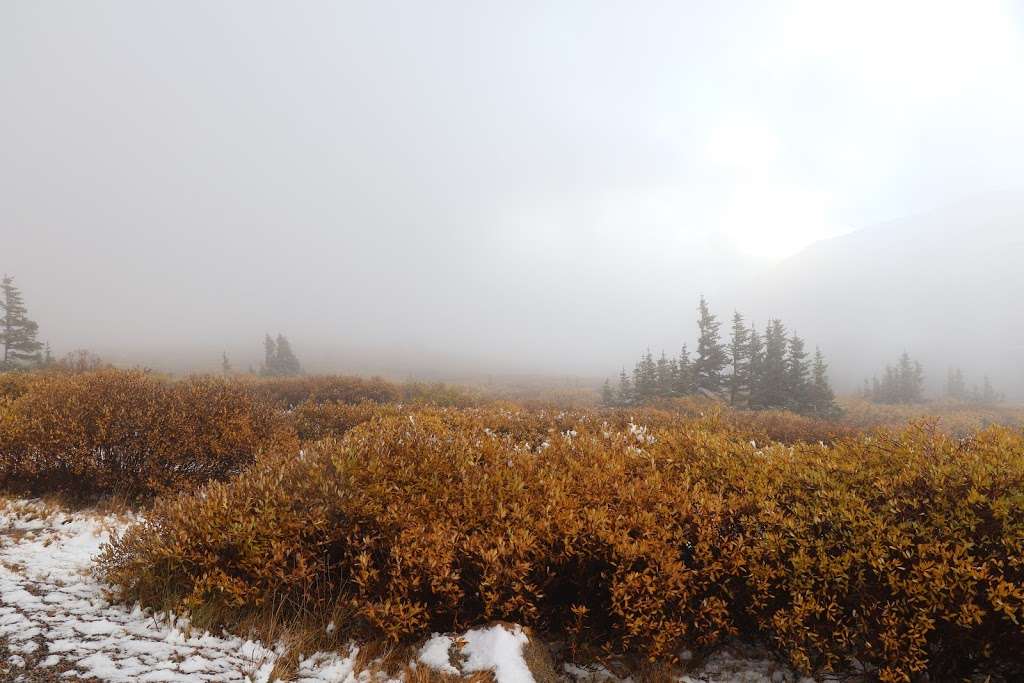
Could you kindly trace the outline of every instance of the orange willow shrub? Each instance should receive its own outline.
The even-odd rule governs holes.
[[[734,429],[738,432],[746,434],[759,443],[774,441],[791,444],[802,442],[831,444],[840,439],[856,437],[864,431],[847,424],[840,420],[831,420],[800,415],[787,411],[770,410],[762,411],[730,411],[722,417]]]
[[[28,391],[29,387],[40,378],[40,374],[24,372],[6,372],[0,374],[0,400],[6,399],[11,400],[16,399]]]
[[[927,671],[934,680],[988,670],[1012,679],[1024,673],[1024,441],[1021,433],[995,427],[962,442],[923,427],[824,444],[754,446],[724,427],[651,413],[658,425],[643,425],[618,412],[619,428],[603,415],[528,412],[495,408],[386,414],[306,449],[304,457],[270,457],[227,483],[211,483],[198,494],[160,500],[144,521],[106,547],[100,568],[128,599],[159,607],[207,608],[227,618],[274,602],[325,614],[348,611],[355,625],[397,640],[497,619],[520,622],[580,645],[668,658],[686,647],[709,647],[732,635],[765,640],[803,671],[845,670],[856,660],[885,681],[906,681]]]
[[[337,402],[329,403],[318,403],[311,401],[305,401],[298,406],[288,415],[300,441],[316,441],[329,437],[339,437],[353,428],[378,416],[402,414],[403,408],[394,404],[382,404],[369,401],[353,404]]]
[[[950,438],[928,423],[897,432],[844,441],[831,448],[802,445],[787,449],[778,446],[762,450],[757,461],[719,459],[704,470],[708,480],[718,486],[731,509],[750,513],[743,516],[745,583],[750,599],[745,612],[754,618],[760,631],[801,670],[842,670],[853,659],[869,666],[882,681],[907,681],[924,671],[942,680],[965,677],[977,670],[1019,679],[1024,673],[1020,653],[1024,643],[1024,438],[1020,432],[994,427],[964,441]]]
[[[1007,404],[981,405],[941,402],[906,405],[877,404],[861,399],[844,399],[842,403],[844,414],[843,423],[854,428],[865,429],[881,427],[897,427],[917,420],[934,418],[941,430],[958,437],[966,437],[972,433],[993,425],[1016,427],[1024,426],[1024,406]]]
[[[0,488],[23,492],[61,492],[78,496],[114,494],[136,498],[181,488],[193,488],[208,480],[228,477],[254,461],[257,454],[267,451],[298,452],[295,437],[270,407],[254,400],[241,384],[213,378],[193,378],[175,383],[140,372],[106,370],[92,373],[37,376],[24,394],[7,404],[0,426]]]
[[[166,606],[211,606],[221,613],[287,598],[306,609],[334,610],[340,605],[355,612],[366,627],[396,639],[436,630],[458,629],[483,620],[508,619],[567,633],[575,640],[667,657],[681,641],[711,644],[731,631],[727,610],[731,576],[738,573],[737,543],[719,497],[696,482],[668,481],[638,446],[648,438],[627,432],[553,435],[539,446],[534,418],[505,411],[429,411],[379,418],[350,431],[343,440],[322,442],[297,459],[266,460],[229,483],[208,485],[199,496],[159,500],[145,522],[111,544],[100,561],[104,572],[131,599]],[[692,438],[701,441],[715,436],[696,432]],[[748,450],[748,444],[718,444]]]
[[[465,408],[484,405],[487,401],[480,392],[466,387],[445,384],[440,382],[430,383],[410,381],[401,385],[401,397],[404,402],[422,404],[428,404],[436,406]]]
[[[402,397],[398,386],[378,377],[367,379],[356,377],[322,375],[281,378],[249,379],[246,383],[252,393],[260,399],[267,400],[284,408],[291,409],[306,401],[317,403],[332,403],[337,402],[353,404],[368,401],[381,403],[395,401]]]

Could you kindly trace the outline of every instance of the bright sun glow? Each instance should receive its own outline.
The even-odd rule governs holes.
[[[827,201],[821,195],[796,187],[766,185],[743,187],[735,193],[723,219],[722,231],[743,254],[762,260],[777,261],[793,255],[816,241],[847,233],[852,230],[832,223]]]

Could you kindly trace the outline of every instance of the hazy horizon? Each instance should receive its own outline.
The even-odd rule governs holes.
[[[705,294],[726,328],[735,307],[760,324],[778,314],[829,357],[840,392],[906,350],[927,360],[930,381],[942,381],[949,363],[987,374],[1008,394],[1024,398],[1024,333],[1014,308],[1022,280],[1006,280],[969,302],[914,292],[919,317],[893,323],[889,336],[855,340],[784,286],[827,262],[834,271],[845,257],[819,245],[848,244],[866,264],[876,242],[829,240],[865,231],[879,236],[911,224],[933,259],[945,259],[942,215],[957,237],[972,228],[973,213],[958,215],[956,206],[1010,205],[991,233],[989,251],[973,255],[968,274],[934,278],[923,261],[884,283],[894,301],[922,282],[953,286],[957,277],[983,280],[987,261],[1023,257],[1024,91],[1016,84],[1024,65],[1024,13],[1019,2],[860,4],[855,7],[808,2],[685,5],[677,3],[350,3],[178,2],[39,3],[16,0],[0,9],[0,140],[6,156],[0,167],[0,270],[12,274],[55,354],[87,347],[114,361],[169,370],[216,370],[225,350],[238,370],[260,362],[263,333],[286,333],[307,369],[424,377],[532,374],[597,378],[614,375],[646,348],[672,354],[695,337],[696,303]],[[974,315],[982,328],[946,319]],[[865,287],[863,305],[880,296]]]

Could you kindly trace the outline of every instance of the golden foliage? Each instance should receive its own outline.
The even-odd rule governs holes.
[[[248,379],[246,383],[251,392],[259,398],[268,400],[284,408],[293,408],[306,401],[317,403],[347,403],[351,404],[369,401],[380,403],[399,400],[401,393],[397,386],[378,377],[367,379],[356,377],[332,376],[312,376]]]
[[[91,373],[34,375],[18,398],[7,402],[0,413],[0,487],[9,491],[60,493],[76,496],[116,495],[134,499],[181,488],[193,488],[210,479],[227,478],[252,462],[261,451],[297,452],[298,445],[293,433],[269,407],[253,399],[241,383],[200,377],[174,382],[139,372],[105,370]]]
[[[843,423],[849,427],[862,430],[883,427],[893,428],[923,419],[935,419],[940,430],[959,437],[964,437],[992,425],[1024,427],[1024,407],[1009,404],[979,405],[945,402],[918,404],[877,404],[861,399],[845,399],[840,402],[844,411]]]
[[[215,607],[226,616],[275,599],[320,615],[347,609],[363,629],[396,640],[505,619],[560,635],[571,645],[668,659],[683,648],[711,647],[731,635],[765,639],[803,671],[844,670],[854,658],[888,681],[907,681],[924,670],[935,676],[965,675],[982,665],[1019,673],[1024,633],[1024,435],[995,427],[964,440],[950,438],[925,425],[898,432],[839,439],[834,443],[754,444],[720,415],[694,419],[659,411],[586,413],[502,409],[387,411],[305,449],[302,457],[268,457],[227,483],[209,483],[200,493],[159,500],[143,522],[107,547],[100,561],[103,572],[129,598],[160,607]]]

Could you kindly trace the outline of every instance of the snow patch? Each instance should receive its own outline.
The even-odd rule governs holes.
[[[439,672],[456,675],[487,671],[493,671],[497,683],[534,683],[534,679],[523,656],[523,648],[530,640],[519,625],[497,625],[471,630],[458,637],[435,634],[423,645],[418,654],[417,661]],[[453,665],[449,655],[454,645],[458,646],[459,659],[458,666]]]

